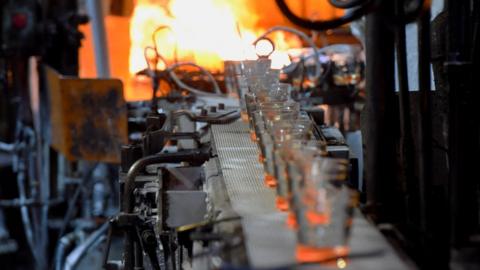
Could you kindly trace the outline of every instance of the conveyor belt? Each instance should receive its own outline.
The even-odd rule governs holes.
[[[233,210],[242,217],[242,224],[246,242],[246,246],[249,262],[253,268],[274,268],[295,265],[295,259],[294,255],[296,242],[295,232],[285,227],[286,214],[278,211],[275,206],[275,191],[264,186],[263,179],[263,170],[258,161],[258,148],[249,138],[248,125],[239,121],[228,125],[212,126],[213,141],[220,163],[222,175]],[[351,254],[347,269],[363,269],[367,270],[384,269],[412,269],[411,265],[402,260],[378,231],[357,211],[354,218],[352,236],[350,240]],[[314,267],[319,270],[319,265]]]

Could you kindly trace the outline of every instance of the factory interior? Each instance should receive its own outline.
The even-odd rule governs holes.
[[[377,270],[480,270],[480,175],[476,168],[480,163],[480,111],[480,89],[475,90],[474,75],[480,76],[480,1],[471,0],[0,0],[0,269],[11,270],[321,270],[326,269]]]

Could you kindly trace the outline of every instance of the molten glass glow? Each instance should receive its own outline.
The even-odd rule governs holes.
[[[338,259],[337,260],[337,267],[340,269],[345,269],[347,266],[347,261],[345,259],[341,258],[340,258]]]
[[[221,0],[137,0],[130,26],[131,47],[129,71],[133,74],[147,67],[144,55],[144,47],[153,46],[155,41],[159,53],[166,58],[167,62],[172,62],[176,59],[180,61],[192,61],[212,71],[222,71],[224,60],[256,59],[255,49],[252,43],[258,35],[263,33],[266,29],[255,29],[251,22],[257,19],[254,14],[244,14],[245,7],[243,1]],[[270,56],[273,68],[279,68],[290,63],[286,50],[293,47],[299,46],[300,42],[296,37],[287,39],[282,33],[275,33],[270,37],[275,44],[277,50]],[[156,29],[161,26],[165,26],[160,30],[152,37]]]

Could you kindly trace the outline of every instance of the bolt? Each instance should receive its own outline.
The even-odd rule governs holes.
[[[218,109],[221,110],[225,110],[225,104],[223,103],[219,103],[218,105]]]
[[[210,108],[210,112],[215,113],[217,112],[217,107],[215,106],[211,106]]]
[[[201,114],[200,112],[201,116],[205,116],[208,115],[208,111],[207,110],[202,108],[201,110]]]

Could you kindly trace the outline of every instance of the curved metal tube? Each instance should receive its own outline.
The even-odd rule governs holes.
[[[333,6],[337,8],[343,9],[347,9],[357,7],[357,6],[365,4],[365,2],[368,0],[329,0],[329,3]]]
[[[56,248],[54,256],[53,266],[55,270],[63,270],[64,268],[64,260],[66,255],[65,252],[69,249],[74,246],[75,242],[81,240],[84,236],[81,232],[83,231],[74,231],[61,237]]]
[[[133,191],[135,187],[135,178],[146,166],[157,163],[178,163],[182,162],[195,161],[204,161],[209,159],[211,153],[208,153],[202,149],[195,149],[186,151],[171,153],[163,153],[145,157],[138,160],[131,166],[129,170],[125,179],[124,188],[123,200],[122,205],[122,210],[126,213],[131,213],[133,210]]]
[[[14,152],[15,148],[15,146],[16,145],[7,143],[1,142],[0,143],[0,151],[3,152],[11,153]]]
[[[178,163],[186,161],[204,161],[210,159],[210,153],[202,150],[203,149],[196,149],[187,151],[172,153],[164,153],[145,157],[136,161],[130,168],[125,179],[123,199],[121,207],[121,210],[126,213],[132,213],[133,209],[133,192],[135,188],[135,179],[138,174],[144,170],[146,166],[157,163]],[[134,259],[134,244],[135,240],[132,234],[128,230],[125,234],[126,237],[125,242],[124,254],[125,268],[126,270],[133,269]]]
[[[315,80],[319,80],[322,76],[320,58],[320,52],[315,43],[311,38],[301,31],[295,29],[290,27],[284,26],[276,26],[269,29],[263,34],[258,37],[253,43],[254,44],[265,37],[273,32],[280,31],[288,32],[296,35],[300,37],[309,44],[309,46],[313,49],[315,58],[315,65],[316,71],[314,76]]]
[[[156,48],[154,47],[148,46],[144,48],[144,57],[147,64],[147,66],[146,70],[148,71],[149,75],[155,74],[155,71],[157,67],[158,61],[159,58],[167,67],[167,62],[165,58],[160,54],[158,52]],[[149,50],[153,51],[155,54],[155,66],[151,67],[150,68],[148,53]]]
[[[166,25],[160,25],[160,26],[156,28],[152,35],[152,40],[154,47],[157,52],[158,55],[158,48],[156,38],[156,34],[162,30],[164,29],[168,29],[175,37],[175,33],[170,26]],[[174,62],[177,63],[178,61],[178,42],[175,42],[174,50],[173,55],[174,53]]]
[[[169,74],[172,78],[176,84],[190,92],[200,95],[214,95],[216,96],[220,94],[221,95],[222,93],[218,84],[213,76],[209,71],[202,67],[192,62],[180,62],[172,65],[167,68],[167,70]],[[178,78],[174,72],[175,69],[182,66],[192,66],[197,68],[208,77],[211,82],[212,83],[215,94],[212,94],[192,87],[187,85],[184,83]]]
[[[365,15],[374,9],[377,5],[380,0],[369,0],[363,5],[349,13],[341,17],[335,19],[324,21],[313,21],[302,18],[298,16],[293,13],[285,2],[285,0],[275,0],[276,3],[283,15],[287,17],[287,19],[296,25],[305,28],[315,30],[326,30],[338,27],[358,19]]]
[[[98,229],[93,232],[79,245],[68,255],[65,261],[64,268],[62,269],[69,270],[75,269],[78,263],[85,255],[91,247],[100,244],[106,238],[105,235],[108,229],[109,225],[108,223],[105,223],[98,228]]]

